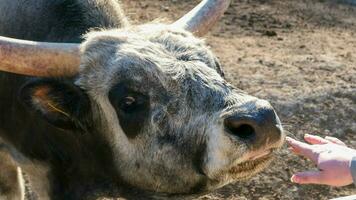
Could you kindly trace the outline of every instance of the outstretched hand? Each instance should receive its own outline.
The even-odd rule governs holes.
[[[301,142],[296,140],[289,137],[286,138],[287,143],[290,145],[290,150],[296,154],[303,156],[309,159],[316,164],[318,169],[314,170],[299,172],[295,173],[291,178],[291,181],[296,183],[303,184],[321,184],[333,186],[345,186],[353,183],[350,167],[352,157],[356,156],[356,150],[347,147],[343,142],[336,138],[332,137],[327,137],[323,138],[318,136],[306,134],[304,138],[307,143]]]

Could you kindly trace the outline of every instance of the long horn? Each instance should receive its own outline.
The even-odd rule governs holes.
[[[173,26],[178,27],[184,28],[184,29],[194,33],[197,36],[201,36],[205,35],[222,16],[229,6],[231,1],[232,0],[204,0],[200,3],[196,7],[173,24]]]
[[[79,44],[69,43],[59,43],[37,42],[14,39],[0,36],[0,71],[4,71],[24,75],[48,77],[63,76],[71,76],[78,73],[80,63],[79,48]]]

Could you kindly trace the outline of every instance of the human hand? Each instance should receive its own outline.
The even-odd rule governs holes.
[[[309,144],[295,140],[289,137],[286,138],[287,143],[290,145],[290,150],[297,155],[301,155],[309,159],[316,164],[318,170],[298,172],[291,177],[291,181],[296,183],[303,184],[321,184],[333,186],[345,186],[353,183],[350,167],[352,157],[356,156],[356,150],[347,147],[343,142],[336,138],[332,137],[328,137],[322,138],[318,136],[306,134],[304,138]]]

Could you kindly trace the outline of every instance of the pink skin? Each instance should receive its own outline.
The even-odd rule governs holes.
[[[304,138],[306,142],[311,143],[309,144],[298,141],[289,137],[285,138],[290,147],[289,149],[294,153],[298,155],[301,155],[309,159],[316,164],[318,169],[314,170],[299,172],[295,173],[291,178],[292,182],[300,184],[320,184],[332,186],[345,186],[353,183],[352,176],[350,170],[350,164],[353,156],[356,156],[356,150],[347,147],[343,142],[336,138],[332,137],[328,137],[323,138],[318,136],[306,134]]]

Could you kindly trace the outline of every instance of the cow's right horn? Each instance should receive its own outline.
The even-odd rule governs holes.
[[[48,77],[63,76],[71,76],[78,73],[80,63],[79,48],[79,44],[69,43],[58,43],[38,42],[14,39],[0,36],[0,71],[4,71],[24,75]]]
[[[226,11],[230,4],[231,0],[203,0],[203,1],[177,21],[173,23],[173,27],[179,27],[189,31],[193,33],[197,36],[202,36],[206,34],[215,24],[223,15],[225,11]]]

